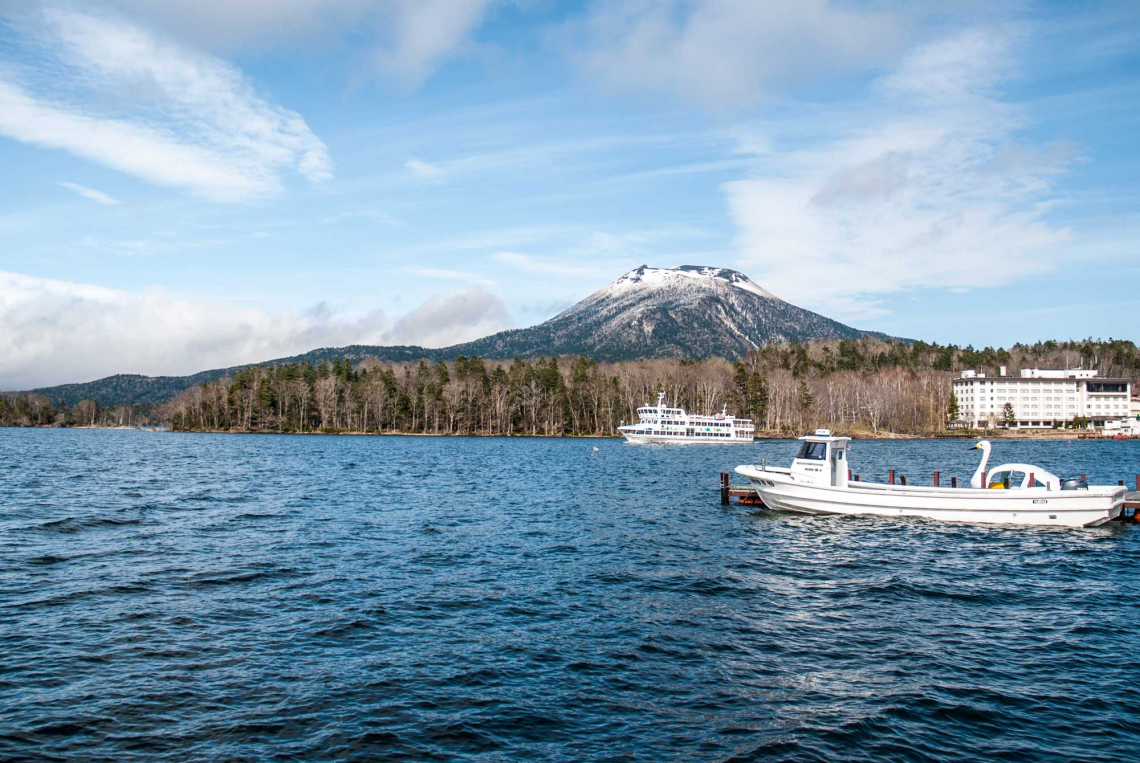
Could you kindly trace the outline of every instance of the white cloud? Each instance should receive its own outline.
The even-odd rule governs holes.
[[[122,202],[103,192],[72,182],[64,182],[62,181],[57,184],[64,188],[72,191],[82,197],[106,205],[118,205]]]
[[[31,144],[66,151],[156,184],[185,189],[218,201],[241,200],[279,192],[283,187],[281,173],[291,168],[312,182],[331,179],[331,166],[326,148],[296,112],[274,105],[259,96],[237,68],[216,57],[195,52],[131,23],[50,7],[33,19],[23,18],[16,24],[39,49],[24,68],[0,70],[0,134]]]
[[[480,338],[512,327],[513,323],[505,305],[499,298],[479,288],[470,288],[459,292],[429,298],[419,307],[397,321],[386,336],[391,344],[408,344],[429,347],[443,347]]]
[[[418,181],[428,184],[438,184],[444,182],[445,172],[438,166],[415,158],[411,158],[405,162],[404,166],[412,175]]]
[[[462,43],[482,19],[491,0],[393,0],[389,5],[389,17],[387,23],[393,31],[382,44],[375,48],[375,60],[380,70],[412,86],[417,86],[438,67],[443,57]]]
[[[998,82],[990,72],[1006,65],[1009,40],[989,32],[966,32],[924,45],[882,81],[872,100],[828,116],[839,128],[839,137],[760,156],[750,177],[723,185],[736,227],[741,268],[785,298],[842,319],[862,319],[883,313],[881,295],[913,288],[968,288],[1006,284],[1048,271],[1060,260],[1070,232],[1049,222],[1046,216],[1053,199],[1052,181],[1074,157],[1073,147],[1047,148],[1017,146],[1013,138],[1026,124],[1026,115],[993,95]],[[930,92],[939,93],[936,104],[927,98]]]
[[[867,71],[881,64],[902,48],[910,34],[900,16],[822,0],[802,0],[792,3],[776,0],[614,0],[596,3],[585,19],[561,29],[562,41],[583,73],[607,89],[638,94],[653,92],[709,106],[733,108],[753,104],[767,96],[825,73],[847,70]]]
[[[134,292],[0,271],[0,389],[23,389],[94,379],[117,373],[176,375],[288,356],[324,346],[409,343],[440,346],[473,339],[511,326],[510,318],[501,299],[480,289],[472,288],[429,299],[417,309],[394,321],[379,310],[355,317],[336,314],[323,304],[307,311],[271,313],[220,302],[186,298],[156,287]]]

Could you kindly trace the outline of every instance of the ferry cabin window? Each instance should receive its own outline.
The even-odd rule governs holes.
[[[804,442],[797,456],[798,459],[817,460],[826,460],[826,452],[827,448],[826,443],[818,442]]]

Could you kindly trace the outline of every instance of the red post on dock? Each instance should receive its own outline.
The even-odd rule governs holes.
[[[934,478],[933,485],[937,488],[940,484],[940,473],[936,470],[934,473]]]
[[[958,486],[958,479],[956,476],[952,476],[951,481],[951,487],[953,488],[957,488]]]
[[[1033,487],[1036,485],[1034,473],[1029,473],[1028,487]]]
[[[895,482],[895,472],[892,468],[892,470],[889,470],[889,484],[894,484]]]
[[[1087,481],[1087,478],[1085,473],[1081,473],[1081,475],[1080,476],[1082,481]]]
[[[854,476],[854,481],[858,482],[859,480],[860,482],[860,475],[856,474]]]
[[[902,475],[901,478],[901,483],[904,487],[908,484],[906,475]]]
[[[850,481],[852,478],[852,472],[849,468],[848,473],[848,480]]]
[[[721,505],[729,505],[730,501],[730,473],[721,472],[721,486],[720,490],[721,494]]]
[[[1140,475],[1139,473],[1136,477],[1136,486],[1137,492],[1140,492]]]

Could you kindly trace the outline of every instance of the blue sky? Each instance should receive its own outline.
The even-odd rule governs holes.
[[[0,389],[85,380],[119,372],[173,375],[348,343],[445,345],[548,318],[636,265],[705,264],[736,268],[782,298],[856,326],[934,341],[981,345],[1088,336],[1136,338],[1140,216],[1140,6],[1132,3],[960,3],[949,13],[939,3],[705,0],[514,0],[249,0],[42,2],[0,0],[0,311]]]

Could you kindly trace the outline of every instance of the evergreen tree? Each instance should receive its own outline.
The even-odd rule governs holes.
[[[1013,408],[1012,404],[1007,402],[1002,409],[1002,422],[1007,428],[1016,426],[1017,422],[1017,418]]]
[[[748,387],[748,412],[754,416],[754,422],[757,427],[766,426],[768,414],[769,400],[769,385],[765,377],[758,372],[754,372],[750,375]]]
[[[747,416],[751,409],[750,402],[750,375],[744,363],[738,360],[734,365],[733,385],[737,395],[738,403],[738,407],[743,411],[743,415]]]
[[[949,421],[952,423],[958,420],[960,416],[960,407],[958,399],[955,392],[951,391],[948,406],[947,413]]]
[[[806,381],[801,379],[799,386],[799,402],[801,410],[805,412],[810,411],[815,401],[814,397],[809,386]]]

